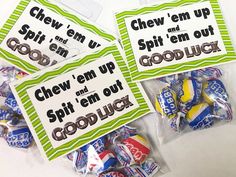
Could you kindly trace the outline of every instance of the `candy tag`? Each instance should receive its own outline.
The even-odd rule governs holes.
[[[111,45],[101,49],[93,53],[69,60],[42,71],[31,75],[11,84],[11,87],[26,120],[34,136],[36,142],[43,155],[45,155],[48,160],[52,160],[58,157],[71,152],[103,136],[108,133],[117,129],[151,112],[151,110],[146,100],[146,96],[141,88],[136,84],[131,81],[130,76],[127,72],[128,70],[120,52],[119,45],[111,44]],[[95,143],[100,152],[104,147],[103,142]]]
[[[7,61],[28,73],[33,73],[41,69],[54,65],[59,62],[63,61],[76,55],[93,50],[100,46],[104,46],[115,40],[114,36],[105,32],[95,25],[89,22],[77,14],[75,15],[63,9],[58,6],[47,1],[27,0],[21,0],[20,2],[0,31],[0,56]]]
[[[134,81],[141,81],[149,79],[161,77],[186,71],[198,69],[216,65],[223,63],[231,62],[236,60],[235,54],[220,8],[217,0],[193,1],[186,3],[186,0],[176,0],[171,2],[159,3],[150,5],[146,5],[136,9],[123,11],[116,14],[116,18],[122,43],[124,48],[128,63],[131,70],[131,76]]]

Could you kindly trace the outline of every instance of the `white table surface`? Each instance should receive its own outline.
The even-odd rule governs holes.
[[[186,134],[171,142],[160,147],[163,156],[168,164],[171,171],[162,177],[236,177],[236,125],[235,121],[230,124],[202,131],[199,131]],[[61,159],[51,163],[48,163],[42,160],[37,149],[32,149],[25,151],[13,149],[8,147],[4,140],[0,139],[0,177],[72,177],[79,176],[74,173],[69,164],[68,161]],[[132,8],[139,4],[138,0],[95,0],[103,4],[103,10],[97,21],[101,26],[115,33],[117,32],[116,27],[114,23],[113,12],[122,8]],[[236,14],[236,1],[230,0],[220,0],[220,1],[225,18],[235,47],[236,45],[236,22],[235,18]],[[6,16],[11,12],[10,8],[17,4],[18,0],[1,0],[0,13],[0,26],[6,18]],[[227,81],[230,85],[230,87],[236,94],[236,81],[235,77],[236,73],[236,64],[231,64],[223,67],[230,73]]]

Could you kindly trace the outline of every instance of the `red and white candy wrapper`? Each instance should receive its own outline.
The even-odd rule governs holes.
[[[136,136],[132,136],[124,140],[117,144],[115,148],[115,152],[117,153],[117,157],[120,163],[124,166],[129,166],[135,164],[142,164],[147,158],[150,152],[150,146],[146,139],[139,135],[134,135]]]
[[[146,139],[139,135],[135,135],[135,136],[130,137],[126,139],[123,141],[121,142],[126,146],[127,146],[130,152],[131,153],[134,160],[137,164],[141,164],[146,160],[148,155],[149,155],[150,151],[150,146]]]
[[[99,177],[128,177],[121,172],[117,171],[111,171],[103,174],[100,174]]]
[[[158,162],[148,158],[156,158],[151,155],[152,150],[151,146],[148,141],[144,136],[140,135],[140,132],[135,127],[125,126],[119,129],[112,132],[104,137],[98,139],[91,143],[68,155],[67,158],[73,162],[73,166],[76,171],[77,172],[84,175],[91,174],[95,176],[104,177],[111,177],[115,176],[126,177],[150,177],[159,172],[161,167]],[[98,142],[103,142],[105,146],[102,152],[98,152],[97,148],[100,146],[94,146]],[[111,136],[118,139],[115,141],[110,141]],[[138,176],[140,171],[143,175]]]

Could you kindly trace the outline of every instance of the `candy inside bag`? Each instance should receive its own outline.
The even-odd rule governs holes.
[[[67,159],[71,161],[71,165],[76,172],[84,176],[88,174],[94,176],[119,176],[132,177],[130,176],[139,177],[148,177],[165,173],[169,170],[156,147],[156,144],[153,148],[153,143],[155,139],[153,136],[154,132],[150,135],[150,130],[146,132],[142,130],[148,130],[148,128],[144,128],[145,123],[140,119],[133,124],[124,126],[102,137],[101,137],[86,145],[67,155]],[[33,137],[24,119],[17,103],[10,89],[9,84],[10,82],[25,76],[26,74],[13,67],[3,67],[0,72],[1,84],[0,121],[0,137],[5,139],[9,146],[16,148],[26,149],[32,146],[33,142],[34,142]],[[148,124],[154,125],[149,122]],[[150,120],[152,118],[146,118]],[[155,129],[151,128],[149,129],[153,130]]]
[[[23,117],[20,109],[17,103],[15,98],[10,89],[9,84],[10,82],[21,78],[25,76],[27,74],[19,70],[14,67],[8,66],[2,66],[0,70],[0,137],[4,138],[10,147],[21,148],[25,149],[30,147],[33,143],[34,142],[33,137]]]
[[[226,80],[227,76],[221,69],[212,67],[168,76],[148,81],[142,83],[148,95],[156,109],[159,115],[157,119],[159,140],[163,143],[168,141],[182,133],[207,128],[233,120],[233,113],[231,99],[229,95],[229,91],[227,88]]]
[[[110,133],[71,153],[67,155],[67,159],[69,159],[72,163],[74,170],[80,174],[85,176],[89,175],[103,177],[119,176],[130,177],[149,177],[166,173],[168,169],[158,150],[154,149],[152,145],[153,140],[150,141],[149,137],[147,138],[145,133],[141,131],[141,128],[136,124],[144,125],[143,120],[137,120],[134,124],[122,127]],[[158,153],[158,156],[154,155]]]

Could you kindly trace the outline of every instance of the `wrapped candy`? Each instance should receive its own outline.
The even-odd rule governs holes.
[[[105,137],[101,137],[94,141],[71,153],[67,155],[67,158],[72,161],[73,161],[73,166],[76,171],[82,173],[87,173],[88,171],[92,171],[95,173],[102,170],[104,167],[105,166],[101,165],[98,167],[97,167],[95,162],[99,161],[99,165],[100,164],[104,164],[100,162],[105,159],[100,159],[106,156],[104,155],[105,149],[106,139]],[[99,155],[100,153],[100,157]]]
[[[217,68],[209,67],[210,68],[206,68],[192,71],[183,73],[183,76],[187,78],[192,78],[196,79],[201,82],[205,80],[210,80],[214,79],[219,78],[223,75],[221,70]]]
[[[169,121],[169,125],[171,128],[172,129],[175,131],[179,132],[181,130],[185,127],[185,118],[184,120],[185,114],[183,114],[179,112],[177,116],[174,118],[170,120]]]
[[[121,172],[117,171],[111,171],[103,174],[100,174],[99,177],[128,177]]]
[[[157,173],[160,169],[160,166],[156,163],[152,161],[154,160],[148,160],[145,162],[140,166],[136,165],[135,166],[125,167],[123,170],[127,177],[150,177]]]
[[[18,79],[23,77],[27,74],[23,72],[22,72],[14,67],[1,67],[0,72],[0,87],[1,105],[2,103],[0,110],[0,136],[5,138],[9,146],[17,148],[26,148],[30,147],[33,143],[33,137],[25,121],[22,117],[22,114],[18,105],[10,89],[9,84],[10,82]]]
[[[81,173],[85,173],[86,172],[87,164],[87,155],[80,149],[77,150],[67,155],[67,158],[72,161],[73,161],[73,167],[75,170],[76,171]]]
[[[137,165],[126,167],[123,168],[118,171],[112,171],[105,173],[99,175],[99,177],[151,177],[155,175],[160,169],[160,166],[152,160],[148,160],[141,165]]]
[[[5,105],[11,109],[13,109],[11,110],[17,114],[21,115],[22,114],[20,109],[13,94],[11,93],[10,92],[7,96],[6,100],[5,101]]]
[[[229,101],[230,100],[225,86],[221,78],[223,76],[223,72],[220,69],[211,67],[194,71],[186,72],[181,74],[177,74],[170,76],[164,77],[157,80],[161,82],[161,87],[157,93],[154,88],[148,89],[146,90],[153,91],[148,95],[152,95],[156,99],[155,103],[156,111],[162,115],[161,120],[164,120],[163,124],[168,124],[167,126],[171,128],[172,130],[177,131],[183,130],[187,126],[194,130],[196,130],[211,127],[215,123],[221,121],[231,121],[233,118],[232,107]],[[149,88],[152,84],[149,80],[148,84]],[[164,81],[164,89],[162,86]],[[155,83],[154,86],[159,84]],[[152,82],[158,82],[155,80]],[[144,84],[145,87],[145,81]]]
[[[207,128],[212,126],[214,122],[214,116],[212,114],[211,107],[206,103],[202,103],[197,105],[196,105],[191,108],[189,112],[188,112],[186,117],[189,122],[189,126],[194,130],[200,129]]]
[[[126,166],[130,165],[135,164],[135,160],[134,160],[132,155],[129,150],[128,147],[123,144],[119,144],[115,147],[115,151],[117,155],[117,158],[119,162],[122,166]]]
[[[141,166],[141,168],[145,171],[147,175],[152,176],[157,173],[160,169],[161,168],[158,163],[157,163],[152,159],[148,159],[148,160],[144,162]]]
[[[150,152],[150,146],[146,139],[139,135],[135,135],[124,140],[116,146],[115,151],[117,153],[117,157],[119,161],[123,166],[127,166],[135,164],[142,164],[147,158]]]
[[[112,151],[108,150],[107,150],[103,151],[103,152],[99,154],[99,161],[103,163],[99,163],[102,164],[100,169],[96,171],[98,171],[98,173],[99,173],[103,172],[115,166],[117,162],[117,159],[115,155]],[[96,163],[95,165],[97,165]]]
[[[76,171],[84,174],[89,173],[95,174],[99,174],[108,169],[116,165],[117,161],[115,154],[111,151],[110,150],[106,150],[105,144],[106,144],[106,137],[102,137],[86,145],[74,152],[67,155],[67,158],[72,161],[73,161],[73,166]]]
[[[100,153],[104,151],[105,149],[106,142],[106,138],[104,137],[100,137],[102,138],[99,138],[96,140],[86,145],[81,148],[86,154],[88,150],[88,148],[92,148],[98,153]]]
[[[0,96],[5,97],[10,93],[11,93],[9,85],[10,82],[18,79],[23,77],[28,74],[21,71],[14,67],[10,66],[11,67],[1,67],[0,70]]]
[[[87,155],[88,161],[87,159],[87,164],[86,173],[99,174],[115,166],[117,162],[117,160],[115,156],[112,151],[108,150],[106,150],[99,154],[94,151],[94,149],[88,149]]]
[[[227,102],[228,100],[228,95],[224,85],[221,80],[215,79],[214,80],[210,80],[204,83],[203,88],[203,96],[206,102],[211,105],[219,100]]]
[[[157,110],[164,118],[165,116],[170,119],[168,121],[170,126],[173,130],[178,131],[182,129],[185,125],[184,118],[187,112],[191,109],[193,105],[197,104],[200,100],[201,96],[202,84],[196,80],[194,79],[185,79],[183,80],[179,80],[179,82],[175,82],[178,84],[176,85],[171,84],[173,89],[169,88],[171,87],[166,87],[162,89],[160,94],[157,96],[155,105]]]
[[[156,101],[155,105],[156,109],[161,115],[166,116],[170,119],[175,118],[178,111],[177,104],[177,96],[175,92],[171,89],[168,87],[164,87],[166,88],[163,88],[160,94],[156,97]]]
[[[137,134],[137,129],[134,127],[128,126],[126,125],[122,127],[121,128],[114,131],[107,135],[107,140],[110,144],[114,144],[116,139],[125,139],[131,137],[129,136],[133,136]]]
[[[221,100],[217,100],[217,102],[214,102],[213,108],[214,106],[213,112],[216,118],[220,120],[231,121],[233,118],[233,113],[232,108],[230,104],[226,102]]]
[[[184,79],[181,83],[179,88],[177,92],[178,98],[179,98],[181,107],[180,106],[181,112],[186,113],[191,109],[193,105],[196,105],[200,101],[202,90],[202,83],[194,79]]]
[[[199,80],[197,81],[201,82],[209,80],[216,79],[222,77],[223,73],[221,69],[212,67],[208,67],[210,68],[205,68],[197,70],[186,72],[178,74],[176,74],[164,77],[157,79],[160,81],[169,84],[171,87],[176,85],[178,84],[183,80],[187,78]]]
[[[174,74],[176,75],[172,75],[160,78],[158,80],[165,83],[170,85],[171,86],[178,84],[179,84],[181,76],[180,74]]]
[[[160,167],[158,163],[151,159],[147,159],[150,154],[151,150],[150,144],[148,142],[143,136],[138,134],[136,127],[124,126],[110,133],[104,137],[98,139],[74,152],[67,155],[67,158],[73,161],[73,166],[76,171],[85,175],[90,174],[96,175],[100,177],[146,177],[151,177],[159,171]],[[101,152],[97,150],[94,146],[97,142],[101,142],[105,145]],[[120,138],[115,141],[110,141],[110,143],[106,143],[106,141],[109,141],[111,137]],[[143,175],[139,176],[138,171],[142,171]]]
[[[10,110],[8,110],[0,109],[0,120],[10,120],[12,118],[13,114]]]
[[[29,129],[25,127],[26,128],[21,128],[14,130],[11,131],[7,133],[6,138],[6,140],[9,146],[15,147],[18,148],[27,148],[31,145],[33,141],[33,137]]]

